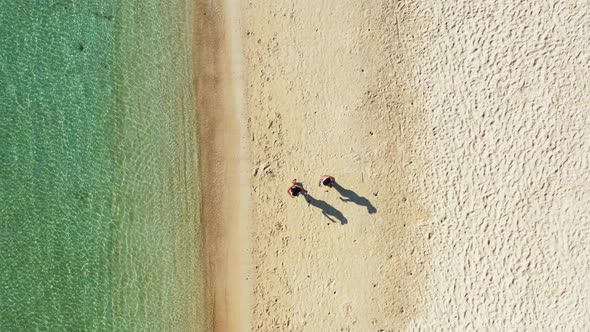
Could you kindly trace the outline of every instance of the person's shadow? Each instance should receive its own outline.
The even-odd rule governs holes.
[[[342,186],[335,182],[334,187],[339,193],[342,197],[339,198],[344,202],[353,202],[361,206],[365,206],[367,209],[369,214],[377,213],[377,210],[367,198],[360,196],[353,191],[342,187]]]
[[[313,206],[322,210],[322,214],[327,217],[331,221],[335,223],[337,219],[343,226],[349,222],[344,215],[338,210],[326,202],[325,201],[316,199],[307,192],[304,196],[308,204]]]

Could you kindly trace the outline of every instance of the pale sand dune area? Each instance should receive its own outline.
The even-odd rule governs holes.
[[[216,64],[224,74],[210,77],[219,99],[228,100],[207,127],[219,146],[212,168],[219,172],[210,185],[241,185],[239,193],[219,189],[208,197],[225,208],[219,220],[213,208],[208,219],[216,222],[214,258],[217,331],[579,331],[590,330],[590,4],[586,1],[515,1],[495,2],[461,1],[259,1],[235,2],[233,33],[216,32],[228,45],[238,29],[242,38],[238,52],[244,57],[239,68],[229,58]],[[286,191],[294,177],[310,192],[306,197],[289,198]],[[334,175],[340,187],[327,190],[316,185],[322,174]],[[218,280],[225,273],[230,273],[223,283]]]

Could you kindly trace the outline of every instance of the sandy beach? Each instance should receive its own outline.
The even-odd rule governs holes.
[[[197,94],[201,126],[204,200],[203,207],[215,331],[318,331],[491,330],[568,331],[590,329],[590,142],[588,129],[590,125],[590,4],[582,1],[510,1],[500,4],[391,1],[301,1],[290,3],[262,0],[242,3],[228,0],[224,2],[204,2],[195,9]],[[292,199],[285,193],[293,178],[303,183],[310,195]],[[316,186],[321,174],[334,175],[340,186],[329,190]]]

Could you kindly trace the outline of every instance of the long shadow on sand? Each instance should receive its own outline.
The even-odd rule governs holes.
[[[304,196],[309,205],[311,205],[322,210],[322,214],[327,217],[331,221],[335,223],[337,219],[343,226],[349,222],[344,215],[338,210],[326,202],[325,201],[316,199],[312,196],[308,194],[304,194]]]
[[[342,197],[339,198],[344,202],[353,202],[361,206],[365,206],[367,209],[369,214],[377,213],[377,210],[367,198],[360,196],[353,191],[342,187],[342,186],[335,182],[334,187],[339,193]]]

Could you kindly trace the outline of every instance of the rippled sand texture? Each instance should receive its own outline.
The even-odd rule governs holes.
[[[425,23],[421,30],[424,53],[416,72],[416,86],[422,90],[422,105],[426,122],[418,140],[418,153],[429,160],[421,185],[421,196],[432,216],[423,222],[431,237],[427,244],[431,249],[432,273],[429,279],[428,309],[413,326],[431,329],[526,330],[588,330],[590,319],[590,132],[590,47],[590,4],[583,1],[510,1],[493,5],[481,5],[468,1],[421,5],[419,13]]]
[[[590,18],[588,2],[560,2],[512,1],[482,5],[471,1],[377,1],[367,5],[356,1],[301,1],[291,5],[262,0],[244,5],[252,179],[253,288],[252,327],[257,330],[322,331],[473,330],[586,330],[590,321],[590,231],[589,138]],[[314,198],[289,199],[285,191],[293,177],[303,182]],[[324,191],[317,187],[318,177],[330,173],[349,191]]]

